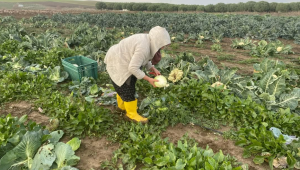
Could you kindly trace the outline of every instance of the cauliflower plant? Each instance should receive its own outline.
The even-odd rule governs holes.
[[[259,73],[261,72],[254,69],[253,72],[254,73]]]
[[[174,83],[180,80],[181,78],[182,80],[183,72],[184,71],[177,69],[179,68],[175,68],[174,71],[173,69],[169,75],[168,80],[172,81]]]
[[[277,52],[281,52],[283,48],[284,47],[277,47]]]
[[[244,42],[239,42],[240,47],[241,46],[244,45]]]
[[[222,83],[218,81],[214,83],[210,86],[213,87],[223,86],[222,85],[224,86],[224,89],[226,89],[226,85],[225,85]]]

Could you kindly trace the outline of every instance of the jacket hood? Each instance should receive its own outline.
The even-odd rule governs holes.
[[[151,49],[151,54],[152,58],[153,58],[156,52],[162,47],[171,43],[171,42],[169,34],[165,28],[159,26],[155,26],[157,27],[154,27],[150,30],[148,35],[149,35]]]

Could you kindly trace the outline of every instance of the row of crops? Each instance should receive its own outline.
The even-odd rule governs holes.
[[[37,16],[23,23],[29,22],[41,27],[44,25],[42,24],[57,26],[62,23],[70,23],[68,24],[86,22],[92,25],[96,25],[100,27],[107,27],[111,28],[116,27],[123,27],[136,28],[140,32],[149,31],[154,26],[159,25],[165,27],[170,33],[200,33],[205,31],[209,31],[210,35],[218,35],[222,34],[226,37],[234,38],[237,37],[244,38],[245,36],[256,39],[275,40],[278,38],[282,38],[295,40],[296,43],[299,43],[300,33],[299,17],[282,17],[255,15],[234,15],[212,14],[203,13],[197,14],[182,14],[150,13],[122,13],[124,14],[116,13],[92,14],[84,13],[86,14],[74,15],[68,14],[64,15],[60,14],[55,14],[49,19],[45,16]]]
[[[167,127],[178,123],[202,125],[204,120],[211,122],[220,121],[234,129],[226,134],[239,145],[245,148],[244,158],[252,157],[256,165],[268,161],[271,168],[300,168],[300,141],[290,136],[299,136],[300,128],[299,106],[300,92],[297,73],[282,62],[267,59],[253,66],[254,73],[248,77],[239,76],[234,69],[220,68],[209,58],[197,61],[192,54],[183,53],[172,56],[165,50],[162,60],[157,67],[165,77],[169,77],[170,86],[164,89],[151,87],[146,81],[138,81],[137,86],[140,106],[138,112],[149,119],[148,125],[135,124],[123,120],[119,114],[113,114],[104,105],[116,105],[114,92],[102,61],[108,48],[122,39],[134,33],[146,31],[156,24],[166,26],[174,37],[173,41],[179,41],[185,31],[197,34],[198,43],[208,36],[207,41],[215,40],[216,34],[231,37],[243,37],[250,34],[253,29],[273,30],[264,35],[261,31],[249,38],[274,39],[285,36],[290,39],[299,33],[296,28],[297,18],[276,18],[264,16],[226,15],[191,14],[117,14],[109,13],[101,15],[82,14],[78,15],[64,15],[56,14],[50,19],[44,16],[38,16],[18,21],[11,17],[1,17],[0,34],[0,104],[20,100],[31,100],[42,113],[54,119],[55,124],[49,128],[39,127],[35,128],[35,124],[24,124],[24,118],[18,119],[7,116],[0,119],[0,143],[0,169],[16,168],[33,169],[35,160],[45,160],[45,169],[72,169],[80,159],[73,154],[80,142],[75,138],[76,144],[64,144],[59,142],[58,132],[78,137],[89,136],[105,136],[110,140],[122,144],[111,160],[103,163],[101,168],[114,169],[133,169],[140,165],[144,169],[247,169],[247,166],[239,163],[233,157],[224,155],[221,151],[214,154],[211,148],[201,149],[194,140],[188,137],[182,139],[175,145],[159,136]],[[86,78],[80,83],[68,81],[68,74],[62,70],[61,59],[81,54],[97,61],[99,76],[97,80]],[[51,160],[44,159],[39,149],[46,142],[44,150],[50,147]],[[33,28],[46,28],[49,30],[39,33],[28,33]],[[279,25],[285,22],[293,25],[293,33],[286,30],[291,27]],[[246,28],[238,34],[232,34],[240,23],[239,29]],[[61,146],[70,154],[60,156]],[[270,47],[275,52],[281,52],[275,44]],[[239,41],[233,47],[244,47]],[[70,33],[64,33],[65,29],[74,30]],[[276,129],[281,131],[282,135],[275,133]],[[31,148],[30,154],[26,154],[27,148]],[[266,45],[263,40],[260,46]],[[271,24],[278,24],[278,28]],[[192,27],[191,23],[198,26]]]

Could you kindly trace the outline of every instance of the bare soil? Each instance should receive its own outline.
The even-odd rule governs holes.
[[[80,161],[79,162],[75,167],[81,170],[101,169],[100,168],[101,164],[105,161],[110,161],[113,156],[113,152],[117,150],[119,148],[119,144],[108,141],[105,137],[99,138],[92,138],[86,137],[82,139],[81,138],[81,143],[80,148],[76,151],[76,155],[80,157]],[[65,135],[62,139],[63,142],[67,142],[72,139],[71,138]]]
[[[263,165],[257,165],[253,163],[252,159],[244,159],[242,155],[243,155],[243,148],[235,145],[234,141],[225,139],[219,134],[209,131],[198,126],[194,126],[190,125],[185,126],[181,124],[175,125],[177,126],[167,128],[167,130],[166,131],[162,133],[162,137],[165,138],[169,138],[169,141],[175,143],[186,134],[191,138],[195,139],[198,144],[199,147],[206,148],[208,145],[215,153],[221,150],[225,155],[228,154],[235,157],[238,161],[244,164],[248,164],[249,168],[249,170],[266,170],[270,169],[269,165],[266,163],[261,164]]]
[[[10,114],[15,117],[20,117],[24,115],[28,115],[28,119],[33,121],[44,126],[46,126],[49,122],[50,118],[45,115],[41,114],[37,111],[35,111],[35,109],[32,105],[31,103],[25,101],[21,101],[19,102],[13,102],[6,105],[0,111],[0,115],[5,115]]]
[[[81,144],[80,148],[76,151],[76,155],[80,157],[80,160],[76,167],[81,170],[100,169],[101,163],[112,158],[114,150],[118,150],[119,144],[108,141],[105,137],[99,138],[92,138],[86,137],[81,140]],[[16,102],[9,103],[0,108],[0,115],[6,115],[10,113],[13,116],[20,117],[26,114],[28,115],[28,119],[34,121],[39,124],[46,126],[49,122],[50,118],[42,114],[35,108],[33,106],[30,102],[24,101],[18,101]],[[68,136],[64,135],[61,141],[66,142],[72,139]]]

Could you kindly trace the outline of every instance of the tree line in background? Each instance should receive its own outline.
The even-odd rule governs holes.
[[[117,3],[107,2],[96,2],[96,9],[117,10],[121,10],[126,9],[132,11],[171,11],[169,12],[178,11],[193,11],[216,12],[242,12],[246,11],[251,12],[283,12],[300,11],[300,2],[284,3],[277,3],[275,2],[269,3],[265,1],[256,2],[254,1],[249,1],[245,3],[241,2],[236,4],[230,3],[231,4],[219,3],[215,5],[211,4],[207,5],[187,5],[181,4],[181,5],[162,3],[123,3],[115,2]]]

